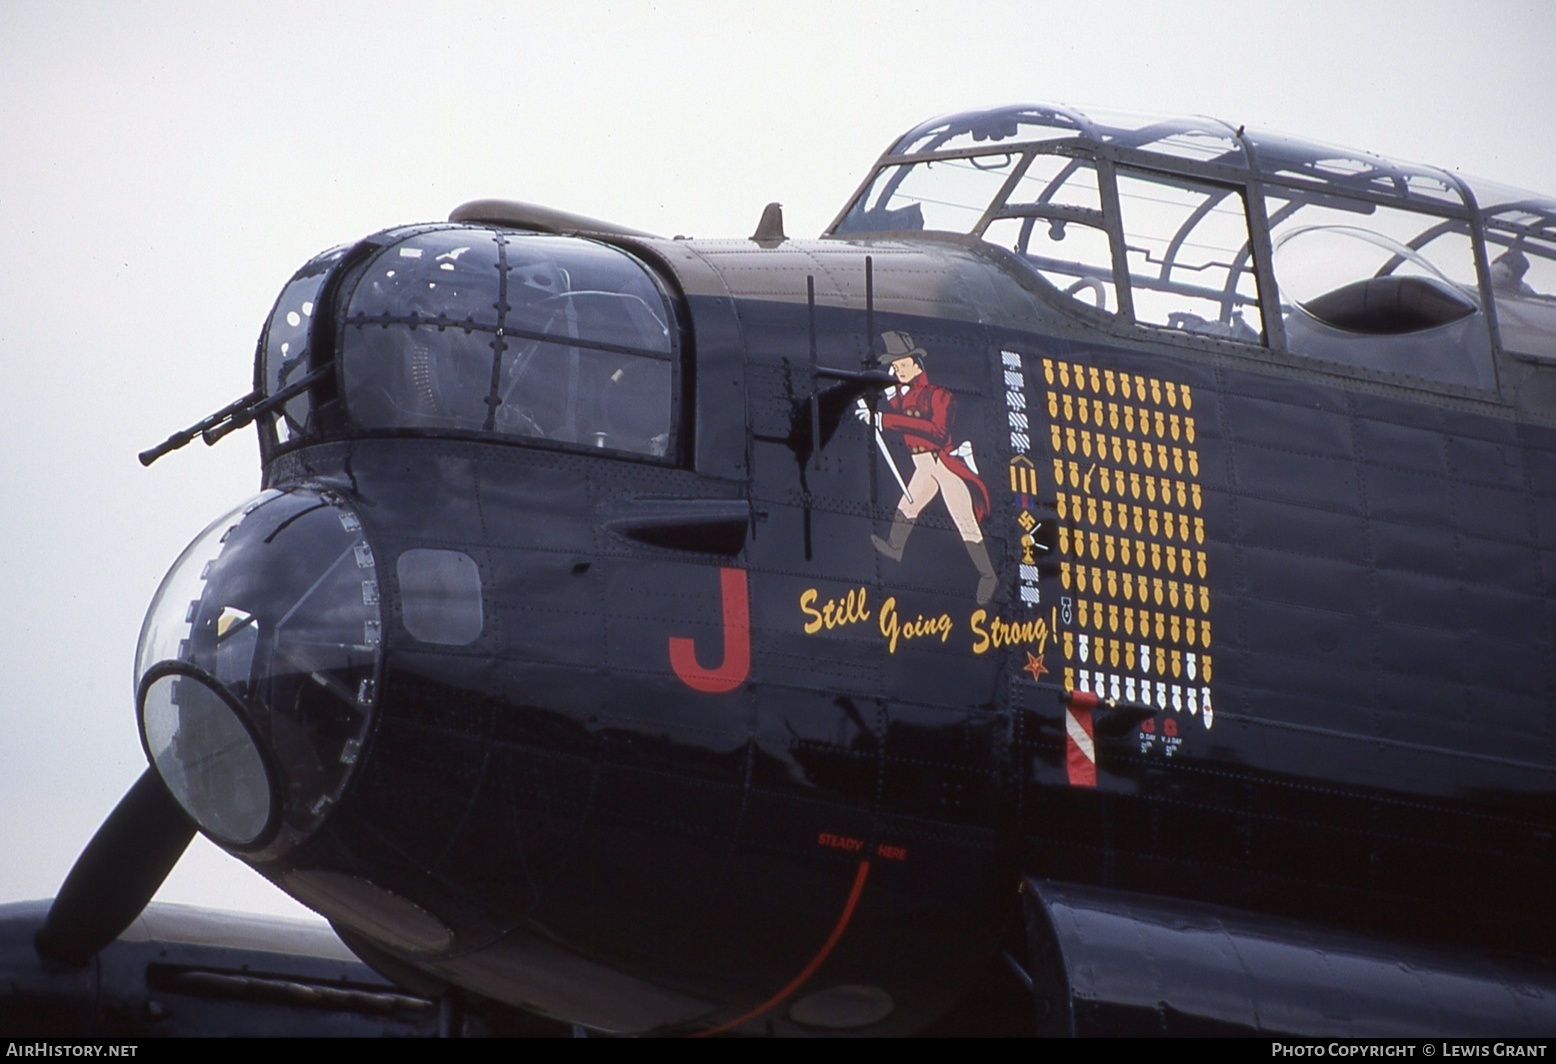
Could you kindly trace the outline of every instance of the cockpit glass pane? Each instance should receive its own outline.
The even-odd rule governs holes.
[[[1057,108],[1039,108],[1035,107],[955,115],[932,120],[912,130],[899,141],[893,153],[900,155],[990,147],[1003,144],[1013,145],[1072,138],[1085,133],[1085,121],[1078,114]]]
[[[983,241],[1010,251],[1061,292],[1086,307],[1107,313],[1117,313],[1118,303],[1113,278],[1111,242],[1103,229],[1078,222],[1033,217],[1002,217],[992,221],[983,234]]]
[[[1101,200],[1095,167],[1090,161],[1055,155],[1040,154],[1035,156],[1006,199],[1006,208],[1034,205],[1070,206],[1101,212]]]
[[[962,233],[973,233],[1021,157],[1017,152],[1001,152],[992,155],[936,160],[882,168],[869,188],[856,201],[835,231],[839,233],[882,231],[929,230]]]
[[[1086,115],[1096,127],[1100,139],[1109,144],[1191,160],[1243,167],[1247,165],[1242,145],[1228,126],[1209,118],[1175,117],[1088,109]]]
[[[1475,388],[1490,388],[1494,384],[1487,319],[1483,312],[1468,221],[1336,196],[1318,196],[1293,191],[1266,195],[1274,267],[1288,349],[1294,354]]]
[[[1130,285],[1136,321],[1252,343],[1261,342],[1263,330],[1243,196],[1239,190],[1120,171],[1118,177],[1120,211],[1125,238]]]
[[[1280,178],[1325,186],[1330,189],[1363,192],[1429,208],[1462,207],[1467,205],[1457,186],[1443,170],[1387,159],[1373,154],[1279,135],[1258,133],[1249,135],[1257,165],[1266,172]]]
[[[1507,351],[1556,361],[1556,243],[1488,228],[1487,233],[1490,280],[1502,345]]]
[[[261,342],[266,394],[273,395],[307,374],[309,336],[318,295],[331,270],[340,260],[346,248],[330,249],[309,261],[289,282],[282,292],[267,322]],[[284,443],[305,429],[310,408],[310,397],[305,393],[292,398],[268,417],[278,441]]]
[[[670,453],[673,337],[668,299],[644,267],[621,250],[583,240],[464,227],[416,233],[381,250],[366,264],[349,297],[341,339],[349,416],[354,427],[478,433],[538,443],[549,441],[662,457]]]

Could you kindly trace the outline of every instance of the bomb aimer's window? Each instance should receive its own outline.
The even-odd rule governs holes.
[[[582,239],[462,227],[415,232],[382,248],[365,264],[347,298],[340,340],[348,415],[354,429],[404,429],[477,434],[538,443],[552,442],[662,457],[671,453],[675,345],[670,303],[653,277],[638,261],[618,249]]]

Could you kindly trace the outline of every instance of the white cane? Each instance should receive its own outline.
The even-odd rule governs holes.
[[[878,447],[908,503],[912,504],[914,500],[885,442],[879,427],[874,427],[874,437]],[[862,398],[856,400],[856,405],[866,421],[873,423],[868,407]]]

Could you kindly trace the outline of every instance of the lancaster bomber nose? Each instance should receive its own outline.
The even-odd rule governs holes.
[[[213,523],[185,550],[159,588],[143,627],[137,655],[137,709],[145,753],[171,795],[207,835],[230,849],[275,855],[312,831],[339,797],[357,761],[375,704],[380,651],[379,587],[374,556],[355,513],[337,493],[307,489],[265,492]]]

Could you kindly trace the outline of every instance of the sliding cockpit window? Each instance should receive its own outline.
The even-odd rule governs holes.
[[[393,429],[478,435],[531,444],[578,446],[663,458],[672,453],[675,332],[669,299],[647,268],[622,250],[583,239],[463,227],[414,232],[381,248],[347,286],[340,344],[348,418],[355,430]]]

